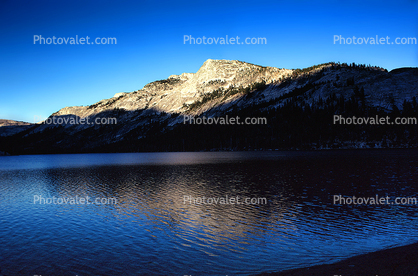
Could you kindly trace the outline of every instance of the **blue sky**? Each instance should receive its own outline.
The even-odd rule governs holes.
[[[89,105],[120,92],[129,92],[140,89],[149,82],[185,72],[196,72],[206,59],[235,59],[266,66],[285,68],[300,68],[331,61],[364,63],[383,67],[389,70],[400,67],[416,67],[418,63],[418,45],[341,45],[333,43],[334,34],[346,37],[390,37],[392,41],[397,37],[418,37],[418,1],[409,0],[391,1],[328,1],[204,1],[76,1],[39,1],[1,0],[0,8],[0,118],[33,122],[35,116],[45,118],[65,106]],[[116,37],[117,45],[41,45],[33,43],[34,35],[41,35],[45,38],[51,37]],[[242,40],[247,37],[266,37],[267,45],[191,45],[182,43],[185,35],[196,37],[232,37],[239,36]]]

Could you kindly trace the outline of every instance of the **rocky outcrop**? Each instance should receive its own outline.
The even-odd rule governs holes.
[[[116,93],[113,98],[102,100],[89,106],[66,107],[53,114],[54,116],[67,115],[72,114],[81,117],[86,117],[95,114],[115,109],[123,109],[128,111],[142,109],[152,108],[161,112],[180,113],[186,111],[185,105],[190,104],[194,102],[204,95],[218,89],[222,88],[226,89],[230,87],[247,87],[253,83],[265,81],[268,84],[275,83],[291,74],[293,70],[265,67],[234,60],[216,60],[208,59],[196,73],[184,73],[180,75],[171,75],[166,79],[153,82],[146,85],[140,90],[129,93]]]

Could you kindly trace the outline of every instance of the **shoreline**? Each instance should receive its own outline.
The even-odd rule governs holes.
[[[4,151],[0,151],[0,156],[22,156],[45,155],[64,155],[87,154],[112,154],[135,153],[203,153],[224,152],[222,153],[231,152],[292,152],[296,153],[307,152],[321,152],[344,151],[383,151],[406,150],[418,150],[418,147],[399,147],[365,148],[348,148],[329,148],[307,149],[268,149],[234,150],[231,149],[227,150],[206,150],[184,151],[120,151],[116,152],[110,151],[85,151],[76,152],[70,151],[66,152],[66,151],[61,152],[59,151],[52,153],[20,153],[16,154]]]
[[[387,276],[391,275],[414,276],[418,276],[418,243],[413,243],[415,244],[391,248],[356,256],[331,264],[326,264],[303,268],[288,270],[280,272],[266,273],[257,274],[260,276],[343,276]]]

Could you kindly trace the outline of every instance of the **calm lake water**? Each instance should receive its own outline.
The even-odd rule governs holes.
[[[246,275],[333,262],[358,254],[418,241],[418,214],[416,205],[355,206],[333,205],[333,195],[362,196],[418,197],[418,150],[360,151],[281,152],[138,153],[126,154],[94,154],[11,156],[0,157],[0,270],[7,275]],[[246,205],[204,204],[184,202],[184,196],[199,197],[212,197],[267,198],[267,204]],[[115,198],[118,204],[40,204],[35,198],[86,198]]]

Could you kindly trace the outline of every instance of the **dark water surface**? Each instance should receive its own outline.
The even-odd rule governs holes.
[[[418,241],[418,218],[416,205],[355,206],[333,205],[333,195],[362,196],[418,197],[418,150],[394,150],[362,151],[281,152],[169,153],[99,154],[17,156],[0,157],[0,268],[5,275],[243,275],[332,262],[354,255]],[[267,198],[267,204],[244,205],[196,204],[184,203],[184,196],[211,197]],[[63,198],[79,197],[102,198],[117,198],[117,204],[41,204],[34,202],[35,196]]]

